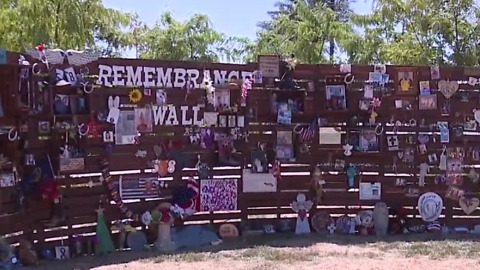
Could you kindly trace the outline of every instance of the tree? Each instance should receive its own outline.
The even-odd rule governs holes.
[[[31,48],[40,43],[45,44],[53,48],[72,49],[81,49],[89,48],[101,50],[107,54],[112,54],[131,45],[131,38],[128,32],[120,29],[128,27],[133,17],[132,15],[108,8],[103,5],[101,0],[57,0],[39,1],[17,0],[2,0],[2,8],[0,8],[0,19],[2,23],[0,30],[0,47],[15,51]]]
[[[145,29],[140,41],[138,48],[138,54],[141,58],[183,61],[189,60],[200,61],[215,62],[221,59],[227,61],[242,62],[247,52],[251,46],[249,40],[244,38],[228,37],[222,33],[217,31],[213,28],[208,16],[200,14],[194,15],[184,22],[176,21],[168,11],[161,15],[160,19],[153,27]]]
[[[335,15],[333,20],[337,22],[342,22],[346,23],[352,13],[350,6],[352,0],[286,0],[284,1],[275,2],[275,6],[278,10],[268,12],[271,18],[271,21],[263,22],[259,23],[260,28],[267,31],[274,31],[273,22],[279,19],[282,15],[286,15],[289,19],[294,20],[298,20],[299,18],[296,12],[296,5],[304,5],[308,7],[313,8],[320,5],[333,11]],[[334,62],[336,45],[335,40],[336,37],[331,36],[328,38],[329,52],[329,56],[330,62]]]
[[[349,22],[342,22],[337,20],[337,16],[335,12],[323,3],[318,3],[312,6],[310,6],[303,1],[294,2],[292,13],[290,14],[281,14],[275,19],[270,22],[270,30],[263,30],[259,31],[256,45],[252,51],[252,55],[261,54],[270,54],[274,53],[283,54],[287,54],[294,53],[300,62],[309,63],[314,63],[335,62],[337,59],[332,58],[331,49],[326,47],[330,39],[333,40],[330,44],[344,40],[347,36],[353,32],[353,25]]]
[[[350,44],[349,51],[367,63],[378,61],[396,64],[418,65],[433,64],[477,65],[478,61],[479,28],[478,19],[480,11],[473,0],[446,1],[440,0],[429,1],[425,0],[408,0],[404,1],[390,0],[376,0],[373,13],[366,15],[356,15],[354,19],[356,23],[368,32],[362,37],[357,37],[356,45]],[[370,45],[362,47],[365,42]],[[373,53],[372,50],[378,50],[378,53]]]

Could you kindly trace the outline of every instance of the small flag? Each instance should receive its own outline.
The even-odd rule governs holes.
[[[274,164],[273,165],[273,176],[278,179],[280,179],[281,169],[281,164],[279,160],[275,160]]]
[[[316,119],[307,127],[302,128],[302,129],[300,133],[300,140],[303,142],[308,142],[314,139],[315,133],[318,128],[317,120]]]
[[[122,178],[119,182],[119,191],[121,199],[124,200],[142,199],[151,198],[159,198],[159,182],[157,178]]]
[[[191,208],[196,212],[200,211],[200,186],[198,183],[193,177],[189,177],[189,178],[187,181],[187,188],[192,190],[195,194],[193,201],[194,202]]]

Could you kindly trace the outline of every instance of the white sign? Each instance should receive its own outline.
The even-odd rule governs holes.
[[[381,183],[379,182],[371,183],[367,182],[363,182],[359,184],[359,199],[362,200],[380,200],[381,198]]]
[[[107,65],[101,64],[97,66],[99,70],[97,84],[108,86],[134,86],[153,87],[176,88],[183,88],[186,84],[188,79],[193,82],[194,88],[199,88],[201,83],[200,73],[202,75],[204,70],[195,69],[154,67],[139,66]],[[213,78],[213,84],[222,84],[234,79],[246,79],[247,77],[252,78],[253,71],[237,71],[215,70],[211,71],[207,70],[210,74],[210,77]]]
[[[264,56],[258,56],[258,61],[259,69],[261,72],[263,77],[268,77],[275,78],[280,77],[280,73],[279,69],[280,63],[280,57],[278,56],[272,56],[266,55]]]
[[[249,169],[243,169],[243,192],[248,193],[277,192],[277,178],[272,175],[274,174],[264,173],[251,173]]]
[[[200,106],[194,106],[190,109],[193,111],[193,117],[187,117],[187,113],[189,109],[189,106],[181,106],[179,112],[176,107],[172,105],[169,106],[153,106],[154,124],[157,125],[176,126],[181,124],[183,126],[188,126],[190,125],[199,126],[203,124],[203,117],[199,119]],[[180,123],[178,116],[180,115],[181,122]]]

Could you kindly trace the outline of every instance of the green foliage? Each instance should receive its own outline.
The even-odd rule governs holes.
[[[56,0],[40,1],[18,0],[2,0],[0,11],[0,19],[1,23],[0,32],[0,46],[9,50],[18,51],[33,47],[40,43],[46,44],[53,48],[74,49],[96,48],[105,50],[107,52],[113,52],[122,48],[128,47],[130,43],[129,33],[120,29],[128,26],[133,18],[132,14],[128,14],[112,9],[107,8],[103,5],[101,0]]]
[[[276,10],[269,11],[270,21],[260,22],[256,40],[252,41],[242,37],[230,37],[214,29],[207,15],[197,14],[184,21],[178,21],[168,12],[163,13],[155,25],[149,27],[135,14],[130,14],[105,7],[100,0],[56,0],[38,1],[16,0],[0,0],[0,47],[19,52],[43,42],[53,48],[74,49],[90,48],[102,51],[105,56],[120,56],[125,49],[136,48],[137,57],[150,59],[241,62],[256,61],[258,55],[273,54],[295,54],[300,63],[320,63],[347,62],[357,64],[383,63],[413,65],[478,65],[480,50],[480,10],[474,0],[445,1],[441,0],[375,0],[372,13],[364,15],[356,14],[349,8],[353,0],[284,0],[275,4]]]
[[[187,60],[214,62],[222,60],[233,62],[242,62],[246,56],[246,52],[251,50],[251,44],[249,40],[245,38],[233,37],[228,37],[214,29],[207,15],[197,14],[193,16],[184,22],[176,21],[169,12],[165,12],[161,16],[160,20],[151,28],[146,27],[139,40],[139,45],[137,49],[141,58],[155,59],[176,60],[178,61]]]

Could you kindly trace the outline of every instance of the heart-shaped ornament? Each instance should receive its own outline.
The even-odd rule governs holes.
[[[455,81],[448,81],[442,80],[438,82],[438,88],[441,93],[448,99],[452,97],[458,90],[459,88],[459,84]]]
[[[307,211],[304,209],[302,209],[298,211],[298,215],[302,221],[306,218],[307,214]]]
[[[469,215],[475,211],[480,204],[480,200],[477,198],[471,198],[461,197],[459,200],[459,204],[462,210],[468,215]]]
[[[404,152],[401,151],[397,153],[397,156],[401,159],[403,159],[404,155]]]
[[[474,110],[474,118],[480,125],[480,110]]]

